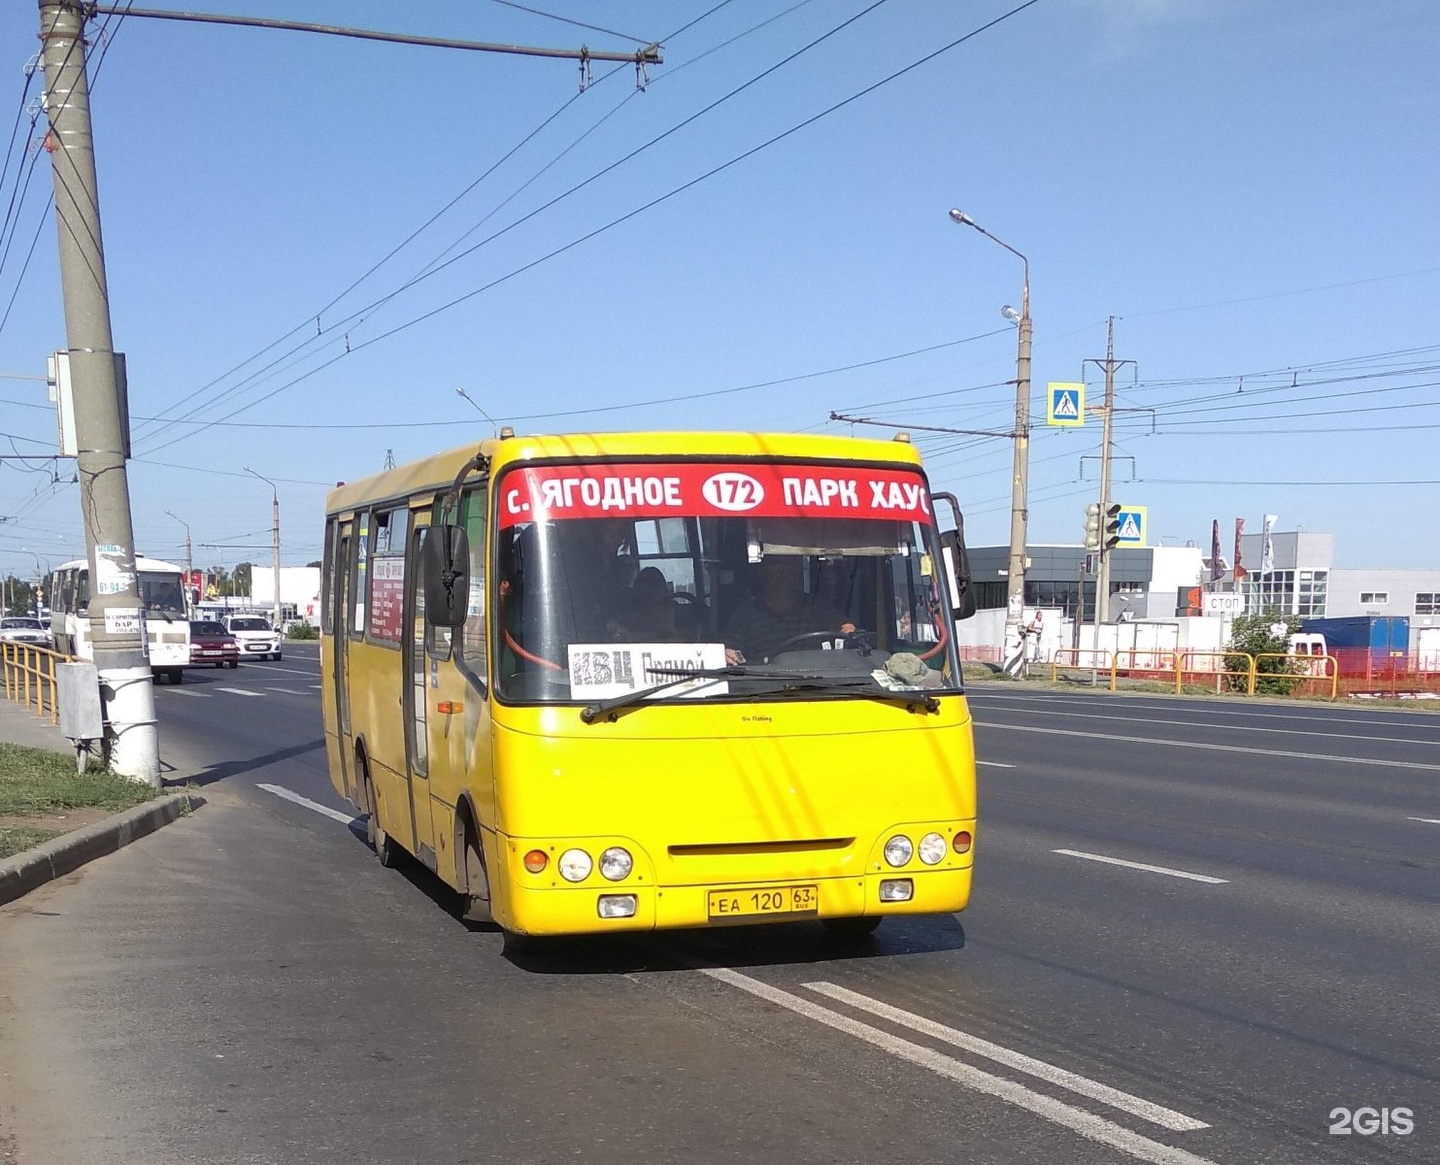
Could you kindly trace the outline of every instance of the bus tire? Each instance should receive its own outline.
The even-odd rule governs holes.
[[[830,918],[821,920],[822,924],[832,937],[842,941],[855,941],[871,935],[879,926],[883,920],[881,916],[860,916],[858,917]]]
[[[357,765],[361,769],[369,812],[366,825],[367,839],[374,850],[381,866],[387,868],[394,868],[399,862],[399,848],[397,844],[381,826],[378,816],[378,802],[368,765],[362,752],[357,757]]]
[[[493,921],[488,878],[475,827],[466,819],[464,826],[464,838],[462,855],[465,889],[461,896],[461,917],[464,921],[487,923]]]
[[[169,677],[169,682],[173,685],[182,683],[183,679],[183,670],[178,668],[174,668],[168,670],[165,674]]]

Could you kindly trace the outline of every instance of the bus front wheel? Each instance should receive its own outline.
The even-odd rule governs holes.
[[[822,924],[832,937],[842,941],[855,941],[870,935],[878,928],[882,920],[879,916],[851,917],[822,919]]]
[[[461,916],[464,921],[479,922],[491,922],[492,918],[488,878],[479,849],[479,844],[471,829],[466,828],[463,854],[466,890],[461,896]]]

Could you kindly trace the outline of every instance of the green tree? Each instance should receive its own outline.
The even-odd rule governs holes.
[[[1246,654],[1227,656],[1227,669],[1232,672],[1247,672],[1249,664],[1244,655],[1266,658],[1257,658],[1256,694],[1289,695],[1302,680],[1300,663],[1287,655],[1290,636],[1299,630],[1299,618],[1268,611],[1256,614],[1236,617],[1231,624],[1231,649]],[[1244,676],[1231,674],[1228,678],[1231,690],[1245,691],[1247,685]]]

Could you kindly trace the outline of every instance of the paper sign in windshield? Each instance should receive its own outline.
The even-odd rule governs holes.
[[[723,668],[726,664],[723,643],[679,644],[643,644],[571,644],[568,649],[571,696],[577,699],[606,699],[631,694],[681,678],[677,673]],[[657,692],[653,698],[728,695],[728,682],[722,679],[698,677]]]

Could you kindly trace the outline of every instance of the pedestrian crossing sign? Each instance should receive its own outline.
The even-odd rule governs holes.
[[[1047,387],[1047,424],[1051,426],[1078,427],[1084,424],[1084,401],[1085,385],[1081,383],[1050,382]]]
[[[1147,507],[1143,506],[1122,505],[1117,517],[1116,547],[1144,547],[1147,543]]]

